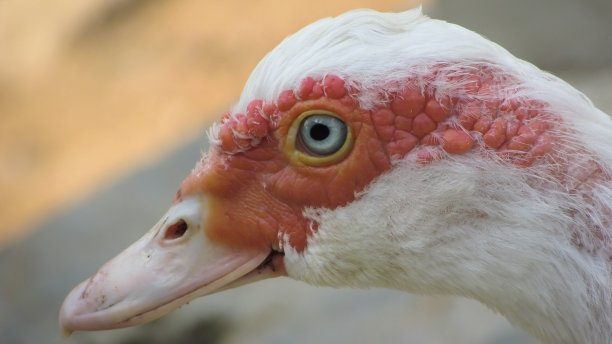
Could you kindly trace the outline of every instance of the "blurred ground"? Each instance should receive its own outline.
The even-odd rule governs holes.
[[[286,35],[319,17],[337,14],[349,8],[364,6],[385,10],[401,10],[411,6],[405,1],[311,1],[306,4],[283,1],[234,1],[215,2],[147,0],[55,0],[5,0],[0,3],[0,215],[0,246],[31,231],[35,234],[0,251],[0,343],[62,343],[56,325],[60,303],[71,287],[94,272],[101,264],[144,233],[166,209],[176,189],[206,146],[204,132],[208,122],[236,100],[243,82],[259,59]],[[387,290],[360,291],[313,288],[293,281],[278,279],[207,297],[149,325],[118,331],[74,334],[66,343],[190,343],[197,340],[209,343],[299,343],[322,342],[347,343],[392,342],[427,343],[535,343],[530,337],[512,328],[504,319],[472,301],[444,297],[424,298]],[[612,28],[612,3],[606,0],[543,0],[539,2],[494,0],[432,0],[425,13],[472,28],[508,48],[511,52],[557,74],[587,94],[600,109],[612,114],[612,45],[608,44]]]

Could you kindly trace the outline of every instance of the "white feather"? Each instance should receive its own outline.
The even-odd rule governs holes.
[[[424,167],[416,163],[413,155],[396,164],[390,172],[381,176],[362,192],[358,200],[338,209],[310,209],[304,214],[319,224],[318,232],[309,240],[306,252],[298,253],[285,247],[285,263],[290,276],[317,285],[364,287],[386,287],[424,294],[449,294],[474,298],[505,315],[510,321],[546,341],[553,343],[604,343],[610,339],[612,305],[609,255],[612,250],[609,241],[599,248],[599,254],[589,254],[576,248],[574,234],[589,230],[592,219],[586,214],[572,214],[588,206],[581,203],[582,199],[563,192],[557,181],[548,179],[544,170],[532,170],[504,165],[475,153],[460,156],[452,156]],[[608,204],[612,200],[609,182],[602,194]]]
[[[263,59],[252,73],[233,112],[243,112],[252,99],[275,100],[283,89],[296,89],[304,77],[321,78],[329,74],[338,75],[360,91],[356,97],[362,107],[367,109],[384,100],[380,93],[395,91],[394,81],[421,80],[435,63],[446,62],[453,68],[487,65],[514,77],[512,96],[541,100],[551,105],[549,110],[561,117],[560,129],[553,134],[567,145],[553,160],[527,168],[518,167],[475,151],[424,165],[416,164],[414,151],[373,182],[349,205],[335,209],[308,209],[304,215],[319,223],[318,232],[309,238],[307,249],[299,254],[285,243],[285,263],[290,276],[317,285],[366,287],[381,286],[428,294],[443,293],[474,298],[505,315],[509,320],[545,341],[553,343],[612,343],[612,209],[612,121],[582,94],[561,80],[513,56],[501,47],[462,27],[425,17],[418,9],[401,13],[381,13],[363,9],[318,21],[286,39]],[[453,95],[461,86],[436,81],[437,94]],[[600,173],[593,179],[574,172],[586,163],[588,172]]]

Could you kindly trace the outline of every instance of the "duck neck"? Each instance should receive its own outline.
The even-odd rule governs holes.
[[[477,244],[465,243],[463,247],[466,253],[454,252],[455,259],[432,259],[431,265],[445,264],[455,272],[431,281],[440,287],[434,293],[458,295],[475,299],[502,314],[513,324],[525,330],[546,343],[604,343],[610,341],[612,330],[612,305],[610,275],[608,261],[581,250],[572,243],[562,239],[552,237],[543,229],[540,236],[519,231],[514,225],[499,226],[500,231],[513,231],[525,240],[509,242],[490,238],[476,237]],[[479,249],[479,245],[487,245],[487,250]],[[471,252],[472,257],[464,257]]]
[[[463,155],[460,162],[448,159],[423,167],[408,161],[400,162],[388,173],[381,176],[366,189],[355,202],[341,208],[308,210],[305,215],[319,224],[318,231],[309,240],[307,249],[303,253],[287,252],[285,259],[289,276],[319,285],[367,287],[380,286],[424,294],[448,294],[474,298],[506,316],[511,322],[546,342],[563,343],[608,342],[612,332],[612,286],[609,262],[611,250],[602,244],[601,236],[610,232],[610,228],[592,231],[592,214],[585,210],[585,200],[576,200],[575,195],[566,197],[557,187],[546,184],[542,178],[475,156]],[[611,223],[609,218],[600,223]]]

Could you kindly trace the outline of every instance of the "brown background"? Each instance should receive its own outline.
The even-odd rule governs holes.
[[[194,136],[202,136],[208,123],[235,101],[250,72],[260,59],[286,36],[314,20],[360,7],[370,7],[382,10],[399,10],[409,8],[415,1],[382,0],[336,1],[313,0],[306,2],[275,0],[242,1],[238,0],[213,1],[111,0],[5,0],[0,3],[0,197],[0,247],[23,236],[38,223],[56,211],[75,202],[125,173],[171,151]]]

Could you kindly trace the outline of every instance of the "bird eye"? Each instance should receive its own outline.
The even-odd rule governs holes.
[[[347,137],[347,127],[345,123],[338,118],[325,114],[320,115],[313,115],[305,118],[300,124],[299,135],[301,142],[308,151],[318,155],[329,155],[338,151],[343,145]]]
[[[310,110],[302,113],[294,120],[289,129],[285,143],[285,152],[294,163],[316,166],[326,166],[342,160],[351,150],[353,141],[353,134],[350,126],[339,116],[331,111],[323,110]]]

